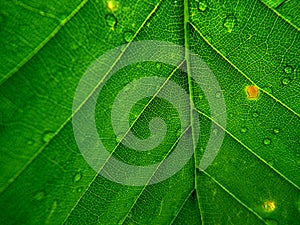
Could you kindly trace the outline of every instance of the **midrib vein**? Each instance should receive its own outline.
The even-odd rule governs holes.
[[[193,97],[192,80],[191,78],[190,67],[189,48],[189,36],[188,32],[189,14],[189,2],[188,0],[184,0],[184,28],[185,56],[186,61],[187,65],[188,81],[189,92],[190,108],[190,117],[192,128],[192,138],[193,142],[192,144],[194,149],[196,150],[195,146],[198,143],[194,143],[195,138],[195,134],[193,124],[194,124],[193,117],[193,107],[192,109],[193,103]],[[196,152],[194,152],[194,183],[196,192],[198,209],[200,214],[201,224],[204,224],[202,212],[200,205],[199,192],[198,194],[197,185],[197,178],[196,180],[197,173],[196,169],[198,168],[196,157]]]

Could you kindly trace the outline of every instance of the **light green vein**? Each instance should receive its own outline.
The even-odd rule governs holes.
[[[210,120],[226,133],[235,140],[246,149],[250,152],[257,158],[269,167],[280,176],[286,180],[289,183],[299,190],[300,190],[300,187],[289,179],[283,174],[275,168],[269,164],[268,163],[268,162],[261,157],[256,153],[249,147],[242,142],[235,136],[230,132],[218,123],[212,118],[204,113],[198,110],[196,111]]]
[[[271,7],[263,1],[261,0],[260,0],[265,6],[279,17],[282,19],[288,24],[294,28],[298,31],[300,31],[300,28],[299,28],[294,24],[290,21],[288,20],[275,9]],[[280,3],[280,6],[285,3],[284,1],[281,5]]]
[[[295,187],[300,190],[300,187],[294,183],[281,173],[272,166],[267,163],[267,161],[262,158],[247,146],[243,143],[237,138],[227,130],[225,129],[219,124],[212,120],[212,118],[211,118],[205,114],[197,110],[200,113],[208,118],[217,125],[228,134],[232,137],[243,146],[253,154],[259,159],[266,164],[278,174],[286,180]],[[252,83],[257,86],[251,79],[247,76],[238,68],[217,49],[212,45],[209,42],[204,36],[197,28],[194,24],[190,23],[192,26],[206,42],[209,46],[210,46],[221,56],[232,66],[241,74]],[[287,109],[292,112],[297,116],[300,118],[300,115],[298,114],[283,103],[275,97],[259,87],[260,90],[262,91],[274,100],[279,103]]]
[[[88,1],[89,0],[84,0],[64,19],[60,22],[60,23],[43,41],[20,62],[1,79],[0,84],[1,85],[6,81],[14,74],[23,66],[34,56],[53,38],[55,37],[55,36],[65,24],[69,22],[85,5]]]
[[[51,139],[40,148],[33,156],[23,167],[22,169],[15,174],[3,188],[0,192],[0,194],[4,192],[20,175],[34,160],[48,145],[60,132],[73,117],[82,107],[89,99],[97,89],[103,82],[107,76],[112,70],[116,64],[120,59],[128,47],[130,46],[131,42],[129,42],[126,46],[123,52],[117,57],[115,61],[107,72],[104,76],[98,83],[96,86],[86,98],[78,107],[64,122],[54,133]],[[160,0],[157,4],[149,14],[135,33],[133,39],[131,40],[133,40],[145,25],[149,19],[156,11],[162,0]]]
[[[208,41],[205,37],[194,24],[190,22],[191,25],[197,32],[205,41],[212,49],[216,52],[226,61],[241,74],[249,81],[254,85],[256,86],[263,92],[274,100],[280,104],[285,108],[294,114],[299,118],[300,118],[300,114],[299,114],[292,109],[284,103],[271,94],[266,91],[262,88],[260,87],[252,80],[242,71],[236,66],[225,56],[214,46]]]
[[[78,200],[69,214],[66,218],[65,221],[67,220],[71,213],[75,208],[86,193],[89,188],[93,183],[101,171],[112,155],[117,149],[128,134],[132,128],[140,118],[143,113],[147,109],[150,104],[159,93],[162,89],[167,83],[177,70],[184,62],[183,60],[174,70],[173,70],[169,76],[161,86],[151,98],[143,108],[139,114],[137,116],[133,122],[129,127],[126,132],[118,143],[111,152],[110,156],[107,159],[104,164],[100,169],[88,186],[86,190],[81,196]],[[134,206],[145,189],[146,185],[145,185],[135,200],[133,204],[129,210],[126,215],[123,219],[122,222],[123,223],[128,216],[131,210]],[[151,176],[149,181],[151,180],[152,176]]]
[[[201,173],[203,173],[207,176],[215,183],[220,187],[233,198],[239,203],[252,213],[258,218],[266,224],[267,224],[263,218],[256,212],[253,210],[243,202],[236,196],[232,193],[224,186],[208,173],[205,171],[201,171]]]
[[[192,126],[188,126],[181,134],[180,137],[178,137],[172,146],[163,159],[159,164],[156,170],[149,179],[147,183],[143,188],[133,203],[127,214],[125,216],[121,221],[122,221],[122,225],[123,224],[125,220],[128,216],[130,212],[133,208],[142,194],[156,172],[167,157],[172,150],[176,145],[181,138],[191,127]]]
[[[186,203],[187,203],[188,200],[191,196],[193,192],[193,191],[197,191],[193,189],[187,196],[181,206],[180,208],[179,206],[179,208],[175,215],[173,219],[170,223],[169,225],[173,224],[181,211]]]

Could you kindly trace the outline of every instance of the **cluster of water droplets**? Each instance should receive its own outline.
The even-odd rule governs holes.
[[[294,77],[295,69],[291,66],[287,65],[284,69],[285,78],[284,76],[281,81],[281,82],[283,86],[285,86],[289,85],[292,81]]]
[[[105,16],[105,18],[106,24],[109,29],[114,30],[118,26],[118,22],[117,17],[112,13],[110,13]],[[123,37],[124,41],[128,43],[129,42],[131,42],[134,36],[134,32],[130,30],[127,30],[123,32]]]

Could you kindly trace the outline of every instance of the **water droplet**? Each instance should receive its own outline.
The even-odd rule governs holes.
[[[126,31],[125,33],[124,31],[123,37],[126,42],[130,42],[133,38],[134,34],[132,31]]]
[[[293,68],[291,66],[287,66],[284,68],[284,72],[288,74],[291,74],[293,72]]]
[[[30,140],[27,141],[27,145],[33,145],[34,143],[34,141],[30,139]]]
[[[105,17],[106,23],[109,27],[114,28],[117,24],[117,18],[112,14],[107,14]]]
[[[249,86],[247,86],[246,89],[246,91],[248,99],[257,99],[259,95],[259,92],[258,87],[257,87],[253,85]]]
[[[269,225],[278,225],[279,224],[277,220],[271,219],[265,219],[266,224]]]
[[[220,93],[222,92],[217,92],[215,95],[216,98],[220,98],[222,94]]]
[[[286,77],[282,79],[281,83],[284,85],[288,85],[291,81],[292,80],[288,77]]]
[[[156,65],[157,69],[161,69],[162,65],[161,63],[157,63]]]
[[[271,139],[267,138],[266,137],[263,141],[264,144],[266,145],[270,145],[271,143]]]
[[[117,135],[116,140],[119,144],[120,143],[122,142],[122,138],[124,137],[118,136]]]
[[[76,189],[78,193],[82,192],[83,188],[84,187],[79,186],[81,187],[79,187]]]
[[[268,164],[273,167],[274,165],[274,161],[269,161]]]
[[[212,130],[213,135],[217,136],[219,133],[219,129],[215,128]]]
[[[43,191],[39,191],[41,192],[36,193],[34,197],[34,199],[39,201],[43,199],[45,197],[45,193]]]
[[[241,130],[242,133],[246,133],[248,129],[246,127],[242,127]]]
[[[273,130],[274,134],[277,134],[281,131],[277,128],[274,128]]]
[[[73,178],[73,181],[76,182],[80,181],[81,177],[82,179],[82,174],[79,172],[75,174]]]
[[[46,131],[45,133],[44,131],[43,137],[43,141],[47,143],[53,138],[54,134],[54,132],[50,131]]]
[[[253,115],[254,118],[256,118],[260,115],[258,113],[254,112]]]
[[[39,11],[40,15],[45,16],[46,14],[46,12],[44,11]]]
[[[234,15],[231,15],[227,16],[224,23],[224,27],[226,28],[229,33],[231,33],[236,25],[236,20],[237,20],[235,16]]]
[[[198,9],[203,12],[207,9],[208,5],[206,0],[203,0],[199,1],[198,5]]]

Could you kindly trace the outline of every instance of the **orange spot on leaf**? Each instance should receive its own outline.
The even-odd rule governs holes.
[[[263,207],[265,211],[270,212],[274,211],[276,207],[275,202],[271,200],[267,200],[269,201],[264,202]]]
[[[259,95],[259,92],[258,87],[254,86],[254,85],[250,86],[247,86],[246,89],[247,97],[250,99],[257,99]]]
[[[107,8],[111,11],[115,11],[117,8],[119,4],[119,3],[114,0],[110,0],[108,1],[107,2]]]

